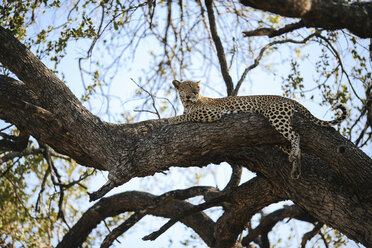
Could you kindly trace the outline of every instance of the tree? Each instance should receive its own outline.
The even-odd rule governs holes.
[[[178,221],[193,229],[207,246],[218,247],[248,246],[253,242],[263,247],[269,247],[268,234],[279,221],[287,217],[313,223],[314,229],[303,236],[302,247],[326,224],[367,247],[371,246],[372,215],[371,158],[361,150],[369,145],[371,134],[371,65],[366,56],[366,38],[371,38],[372,9],[370,3],[356,3],[333,1],[241,1],[242,5],[232,2],[206,0],[193,2],[128,1],[123,4],[115,1],[69,3],[64,23],[58,26],[49,25],[28,39],[29,27],[37,22],[37,14],[46,8],[45,14],[62,9],[59,2],[19,2],[5,3],[1,9],[0,56],[4,75],[0,75],[0,118],[12,125],[1,128],[2,200],[1,211],[9,213],[1,220],[7,228],[1,231],[2,245],[30,240],[18,240],[14,223],[28,223],[22,228],[31,234],[34,223],[42,235],[32,243],[50,245],[57,229],[64,234],[57,247],[79,247],[100,222],[123,213],[134,212],[123,221],[116,219],[111,223],[113,228],[102,242],[101,247],[107,247],[147,214],[170,218],[169,222],[144,239],[153,240]],[[273,56],[281,44],[288,45],[280,49],[294,56],[289,61],[292,70],[282,80],[285,95],[306,97],[317,99],[316,94],[322,93],[321,103],[344,102],[353,107],[354,112],[346,126],[340,129],[349,140],[332,128],[318,127],[296,112],[292,124],[301,137],[302,159],[302,174],[299,180],[291,180],[289,158],[274,145],[286,144],[286,140],[273,130],[265,119],[256,114],[238,114],[225,117],[220,121],[208,124],[194,123],[166,126],[166,119],[129,123],[131,115],[124,115],[128,123],[116,124],[104,121],[83,105],[82,101],[93,104],[98,91],[109,100],[109,95],[103,89],[108,89],[118,66],[123,65],[123,57],[137,48],[143,39],[160,42],[163,51],[150,51],[153,57],[139,94],[147,94],[149,100],[143,102],[142,109],[152,105],[156,114],[160,117],[156,94],[170,87],[168,79],[192,76],[194,60],[203,60],[208,86],[218,90],[220,86],[210,82],[216,69],[220,72],[227,95],[236,95],[247,80],[248,73],[260,65],[264,56]],[[150,176],[173,167],[203,167],[211,163],[217,164],[227,161],[232,168],[231,178],[225,189],[200,185],[181,190],[171,190],[159,196],[139,191],[129,191],[106,197],[106,193],[136,177]],[[80,101],[57,75],[60,64],[71,42],[89,40],[89,49],[78,61],[82,82],[86,90]],[[76,178],[77,168],[75,162],[83,166],[109,172],[107,183],[97,191],[90,194],[90,200],[100,200],[70,225],[70,219],[78,210],[67,204],[85,194],[83,180],[96,172],[90,170]],[[302,45],[301,50],[315,44],[321,53],[314,63],[317,75],[315,91],[307,91],[304,78],[301,74],[301,60],[294,58],[302,52],[289,44]],[[253,216],[265,207],[283,200],[292,200],[294,204],[264,215],[256,227],[250,225]],[[40,186],[34,206],[29,206],[30,197],[27,193],[26,174],[31,172],[37,176]],[[105,67],[99,57],[92,56],[99,45],[109,54],[114,50],[114,61],[122,61]],[[215,206],[223,206],[222,215],[215,221],[202,211]],[[252,180],[239,184],[243,167],[257,174]],[[347,46],[354,62],[350,65],[343,62],[349,57],[341,51],[342,46]],[[203,196],[205,202],[194,205],[186,200],[196,196]],[[288,19],[252,9],[247,6],[283,16],[299,18],[295,23]],[[54,71],[49,70],[39,59],[54,61]],[[48,200],[42,200],[45,188],[54,188]],[[230,39],[233,30],[240,34],[244,29],[244,35]],[[10,206],[17,206],[21,211],[11,211]],[[239,65],[253,62],[242,70]],[[236,77],[231,72],[235,67],[238,72]],[[36,217],[32,216],[30,209],[35,209]],[[59,228],[52,225],[60,220]],[[260,41],[269,41],[263,47]],[[162,22],[164,12],[167,18]],[[303,58],[315,59],[309,55]]]

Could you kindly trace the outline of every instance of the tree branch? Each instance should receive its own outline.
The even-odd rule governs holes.
[[[230,247],[234,247],[236,241],[239,234],[243,231],[254,214],[265,206],[266,206],[284,199],[285,195],[280,189],[272,185],[269,181],[262,177],[256,177],[234,189],[229,200],[226,204],[226,210],[216,223],[214,235],[216,239],[214,247],[219,248]]]
[[[254,0],[239,0],[243,5],[262,10],[267,11],[283,16],[297,18],[301,18],[306,27],[313,27],[324,28],[330,30],[342,29],[346,28],[352,33],[362,38],[372,38],[372,3],[368,2],[346,4],[341,1],[317,0],[319,1],[305,0],[296,1],[290,0],[270,0],[266,1]]]
[[[81,245],[93,229],[103,220],[108,217],[115,216],[121,213],[132,211],[137,211],[153,204],[157,197],[151,194],[137,191],[131,191],[122,193],[105,198],[103,198],[85,212],[81,218],[64,237],[57,247],[77,247]],[[181,220],[181,222],[190,227],[202,238],[207,245],[211,246],[213,238],[212,235],[214,222],[203,213],[197,213]],[[192,207],[192,204],[178,200],[173,200],[159,208],[151,209],[150,214],[167,218],[174,218],[180,210],[184,211]]]
[[[244,37],[257,36],[267,36],[270,38],[281,35],[286,33],[291,32],[297,29],[304,27],[305,25],[302,20],[300,21],[295,23],[289,24],[277,30],[272,28],[260,28],[255,30],[249,31],[244,31],[243,34]]]
[[[319,222],[314,226],[313,230],[310,231],[304,234],[301,242],[301,248],[305,248],[306,246],[307,241],[310,241],[315,235],[319,233],[320,230],[324,224],[325,223]]]
[[[316,33],[310,35],[309,36],[302,40],[297,40],[289,39],[279,40],[271,42],[265,46],[261,49],[259,54],[255,59],[253,64],[249,66],[245,69],[234,90],[232,94],[234,96],[236,96],[249,71],[250,71],[258,66],[260,61],[262,58],[264,53],[268,48],[278,44],[289,43],[300,44],[304,44],[308,41],[313,37],[316,36]]]
[[[158,230],[144,237],[143,236],[143,240],[154,240],[157,238],[166,231],[172,226],[179,221],[180,221],[184,218],[193,214],[197,213],[214,206],[218,206],[223,204],[223,203],[229,197],[226,195],[222,195],[218,197],[210,200],[206,202],[194,206],[189,209],[186,210],[180,214],[170,220]]]
[[[217,30],[214,14],[213,5],[213,0],[205,0],[208,16],[211,35],[215,45],[220,66],[221,70],[221,73],[225,82],[227,89],[227,95],[229,96],[232,94],[234,86],[230,75],[229,72],[227,64],[223,46],[219,36]]]
[[[15,74],[33,93],[37,98],[40,104],[34,105],[42,109],[51,113],[52,119],[60,121],[65,132],[71,134],[80,145],[82,150],[91,156],[95,157],[102,167],[108,169],[113,162],[108,160],[109,156],[106,149],[102,149],[105,142],[100,139],[95,138],[106,136],[106,130],[100,119],[89,112],[73,94],[67,86],[34,55],[7,30],[0,26],[0,62]],[[81,131],[82,125],[88,131],[95,135],[87,135]],[[90,142],[83,142],[90,138]]]
[[[290,206],[286,206],[271,213],[267,215],[262,218],[259,225],[254,229],[249,231],[248,235],[243,238],[242,243],[243,246],[248,246],[252,241],[256,240],[259,236],[264,234],[268,234],[276,224],[286,218],[291,218],[303,220],[313,222],[317,221],[308,214],[304,212],[304,210],[300,208],[296,205],[292,205]]]
[[[88,151],[84,150],[81,146],[77,145],[79,142],[74,135],[73,135],[62,125],[58,116],[54,116],[53,118],[45,118],[45,115],[36,114],[39,112],[37,111],[29,111],[30,109],[23,103],[28,103],[35,110],[42,108],[41,103],[39,99],[34,92],[29,89],[24,83],[6,76],[0,75],[0,99],[12,99],[8,101],[0,100],[0,118],[17,126],[18,129],[51,146],[57,152],[68,155],[79,163],[83,165],[94,167],[98,169],[104,169],[101,163],[95,159],[92,158],[92,154]],[[82,122],[80,124],[80,133],[85,127]],[[14,101],[10,105],[9,101]],[[21,104],[12,104],[17,102]],[[80,141],[80,143],[85,143],[84,141]],[[51,114],[48,110],[44,110]]]
[[[101,248],[108,247],[112,244],[115,239],[125,232],[135,224],[141,219],[149,213],[150,213],[156,209],[161,207],[165,204],[170,202],[173,200],[184,200],[196,196],[205,194],[210,191],[217,191],[217,189],[213,187],[206,187],[200,186],[202,187],[194,187],[183,190],[176,190],[165,193],[157,197],[148,205],[137,211],[133,214],[123,223],[117,227],[108,235],[106,237],[101,245]]]

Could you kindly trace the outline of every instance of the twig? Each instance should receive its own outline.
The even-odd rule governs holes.
[[[315,235],[319,233],[320,230],[324,224],[325,223],[319,222],[318,222],[311,231],[308,232],[303,235],[301,243],[301,248],[305,248],[307,242],[311,240]]]
[[[213,0],[205,0],[209,22],[210,29],[212,38],[215,45],[220,66],[222,75],[226,85],[227,89],[227,95],[231,95],[233,91],[234,87],[233,84],[232,79],[229,73],[225,55],[223,46],[220,38],[218,34],[215,19],[213,8]]]
[[[169,103],[170,103],[173,110],[175,114],[175,116],[177,112],[175,107],[170,100],[164,97],[159,97],[153,94],[147,90],[143,87],[138,84],[132,77],[131,80],[131,81],[136,84],[136,86],[140,88],[140,89],[144,91],[151,97],[152,101],[152,105],[155,111],[155,112],[148,110],[133,110],[136,112],[148,112],[157,115],[160,120],[161,118],[160,114],[155,104],[155,99],[165,100]]]
[[[359,137],[355,140],[354,144],[358,146],[359,144],[362,140],[364,136],[365,135],[368,128],[369,127],[368,122],[366,122],[364,127],[362,131],[361,130]]]
[[[7,178],[12,185],[14,190],[15,195],[18,201],[23,208],[26,214],[32,219],[36,219],[36,217],[32,216],[29,211],[27,207],[24,204],[24,202],[20,197],[17,192],[18,191],[18,187],[17,186],[13,181],[11,178]]]
[[[9,125],[1,129],[0,128],[0,132],[1,132],[11,127],[12,126],[14,125],[12,124]]]
[[[371,139],[372,135],[372,133],[371,131],[368,135],[368,136],[364,143],[363,143],[359,146],[362,147],[368,144],[370,139]]]
[[[0,178],[5,176],[14,165],[18,163],[20,159],[18,158],[16,162],[12,163],[10,163],[6,169],[5,168],[4,172],[1,173]],[[1,158],[0,160],[1,162]]]
[[[193,214],[204,210],[214,206],[222,204],[228,197],[227,195],[223,195],[221,196],[213,199],[209,201],[192,207],[177,217],[170,220],[157,231],[154,232],[142,238],[144,240],[154,240],[176,223],[182,219],[188,216]]]
[[[249,231],[248,235],[243,238],[242,245],[244,246],[248,246],[250,242],[256,240],[262,234],[270,232],[275,225],[280,221],[288,217],[293,218],[299,219],[305,221],[312,222],[316,220],[312,217],[307,215],[307,213],[305,212],[296,205],[289,205],[291,206],[286,206],[271,213],[267,215],[262,218],[260,224],[254,229]]]
[[[6,162],[15,158],[16,157],[21,157],[33,154],[34,155],[36,154],[40,154],[44,152],[44,149],[40,148],[31,148],[29,147],[20,152],[10,152],[6,154],[1,158],[0,159],[0,164]]]
[[[156,106],[155,101],[155,96],[144,88],[138,84],[137,84],[133,78],[131,78],[131,81],[135,83],[137,86],[138,87],[142,90],[144,91],[151,97],[152,101],[152,105],[155,111],[155,113],[158,117],[160,120],[161,118],[160,114]]]
[[[101,248],[105,248],[111,246],[111,245],[115,239],[130,228],[140,220],[147,214],[151,211],[173,200],[182,200],[190,198],[195,196],[204,194],[208,192],[218,190],[213,187],[195,186],[197,187],[193,187],[183,190],[176,190],[165,193],[157,197],[149,204],[145,206],[141,209],[132,214],[126,221],[114,229],[110,234],[106,236],[102,244],[101,243]]]
[[[40,211],[40,204],[42,200],[42,193],[44,192],[45,188],[45,186],[47,178],[49,175],[51,171],[49,164],[48,167],[43,177],[43,180],[42,181],[40,190],[38,196],[35,206],[35,211],[38,212]]]
[[[267,36],[270,38],[281,35],[286,33],[291,32],[295,30],[306,26],[302,20],[296,23],[288,24],[282,28],[278,29],[278,30],[271,28],[262,28],[250,31],[244,31],[243,34],[244,37],[257,36]]]
[[[327,43],[329,47],[325,46],[329,49],[334,53],[334,55],[338,61],[342,71],[346,76],[348,82],[353,92],[358,99],[363,103],[363,101],[359,96],[354,88],[354,87],[352,84],[348,74],[345,69],[342,61],[340,56],[338,52],[334,47],[330,41],[319,33],[315,33],[317,37],[321,38],[323,40]]]
[[[328,242],[326,238],[323,234],[323,233],[320,232],[320,235],[323,241],[326,248],[329,248]]]
[[[259,54],[255,59],[253,64],[247,67],[244,71],[235,88],[232,93],[233,96],[236,96],[242,84],[245,79],[248,72],[258,66],[261,59],[266,49],[267,49],[272,46],[279,44],[288,43],[303,44],[316,35],[316,33],[310,35],[303,40],[299,41],[291,39],[280,40],[271,42],[265,46],[261,49]]]
[[[66,184],[60,183],[56,183],[57,186],[60,186],[64,188],[65,189],[67,189],[75,185],[76,184],[80,185],[81,186],[80,182],[84,180],[88,177],[92,175],[93,173],[94,175],[95,170],[95,168],[91,173],[85,172],[81,175],[80,176],[77,180],[74,180]],[[86,188],[85,185],[84,188]]]
[[[155,111],[145,110],[139,110],[135,109],[134,111],[133,109],[133,112],[137,112],[142,113],[142,112],[149,113],[157,115],[159,113],[153,112]]]

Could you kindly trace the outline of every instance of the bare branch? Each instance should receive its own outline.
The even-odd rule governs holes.
[[[259,225],[254,229],[249,232],[247,236],[243,238],[242,245],[247,246],[253,241],[257,238],[262,235],[267,235],[277,223],[288,217],[291,218],[309,221],[314,222],[316,220],[307,214],[300,208],[296,205],[292,205],[290,206],[286,206],[271,213],[267,215],[262,218]]]
[[[216,198],[210,200],[201,204],[194,206],[191,208],[185,211],[180,215],[170,220],[157,231],[154,232],[144,237],[143,236],[143,240],[154,240],[157,238],[172,226],[179,221],[188,216],[204,210],[214,206],[222,205],[224,201],[228,199],[228,195],[223,195]]]
[[[35,206],[35,211],[38,212],[40,211],[40,205],[42,201],[42,199],[43,193],[45,189],[46,181],[51,171],[51,169],[49,165],[48,166],[48,167],[44,174],[40,189],[39,194],[38,192],[38,196]]]
[[[20,152],[9,152],[5,154],[5,155],[0,158],[0,164],[6,162],[15,158],[16,157],[24,157],[22,156],[41,154],[44,152],[44,149],[40,148],[33,148],[29,147]]]
[[[115,185],[114,181],[113,181],[109,179],[107,182],[96,191],[92,193],[90,193],[88,192],[89,197],[89,201],[91,202],[96,200],[102,197],[112,189],[119,185]]]
[[[325,41],[328,45],[329,47],[326,48],[330,49],[334,54],[334,55],[339,63],[340,66],[343,73],[344,75],[345,73],[348,82],[355,96],[363,103],[363,101],[359,96],[356,91],[350,79],[348,74],[345,69],[343,63],[339,54],[335,47],[332,44],[327,38],[323,36],[319,33],[316,33],[316,36],[320,38]]]
[[[209,22],[210,31],[215,45],[220,66],[221,69],[221,73],[225,82],[227,89],[227,95],[231,95],[233,91],[234,88],[232,79],[229,73],[225,55],[224,49],[220,38],[218,34],[214,15],[213,4],[213,0],[205,0],[205,2],[207,10]]]
[[[0,128],[0,132],[2,132],[7,129],[13,126],[12,124],[9,125],[1,129]],[[0,74],[0,76],[1,76],[1,75]]]
[[[212,187],[193,187],[188,189],[182,190],[177,190],[168,192],[156,198],[148,205],[132,214],[127,220],[117,227],[111,232],[106,237],[101,245],[102,248],[110,247],[115,239],[125,232],[135,224],[146,215],[154,210],[154,209],[162,207],[165,204],[175,199],[180,200],[188,199],[188,198],[204,194],[210,191],[217,191],[217,189]]]
[[[266,206],[279,201],[285,198],[285,194],[277,187],[273,185],[263,177],[258,176],[237,187],[232,189],[229,200],[224,204],[225,208],[225,211],[221,217],[217,221],[214,234],[216,239],[214,248],[233,247],[236,243],[238,236],[246,227],[254,214],[258,211],[262,209],[262,206]],[[239,163],[243,164],[243,160]]]
[[[313,230],[310,231],[304,234],[301,242],[301,248],[305,248],[306,247],[306,243],[312,239],[315,235],[319,233],[320,230],[324,224],[325,223],[319,222],[314,226]]]
[[[244,31],[243,34],[244,37],[257,36],[267,36],[270,38],[281,35],[286,33],[291,32],[295,30],[300,28],[305,27],[305,25],[302,20],[296,23],[288,24],[282,28],[278,29],[278,30],[271,28],[260,28],[255,30],[249,31]]]
[[[301,41],[290,39],[280,40],[271,42],[265,46],[261,49],[259,54],[255,59],[253,64],[247,67],[244,71],[235,88],[232,93],[233,96],[236,96],[249,71],[253,69],[259,65],[260,60],[261,60],[264,53],[269,47],[279,44],[287,43],[304,44],[309,40],[316,35],[315,33],[310,35]]]
[[[285,0],[281,1],[273,0],[262,1],[258,0],[239,0],[244,5],[278,14],[282,16],[297,18],[301,18],[306,27],[317,27],[332,30],[347,28],[351,32],[362,38],[372,38],[372,4],[368,1],[366,2],[346,4],[342,1],[331,1],[327,0],[311,1],[304,0],[300,2],[296,1]]]
[[[93,228],[104,219],[111,216],[115,216],[121,213],[131,211],[137,211],[153,204],[152,203],[157,197],[148,193],[134,191],[130,191],[103,198],[86,211],[81,218],[64,237],[57,247],[77,247],[82,244]],[[191,227],[196,232],[197,232],[207,245],[211,246],[213,241],[212,233],[213,233],[213,222],[209,217],[202,213],[197,213],[181,220],[185,225]],[[152,209],[149,213],[156,216],[161,216],[167,218],[176,218],[178,211],[184,211],[193,207],[190,203],[178,200],[171,200],[162,207]]]

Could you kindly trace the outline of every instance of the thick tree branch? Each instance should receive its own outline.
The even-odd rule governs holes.
[[[102,149],[105,142],[98,138],[106,135],[106,130],[100,119],[88,111],[73,94],[67,86],[35,56],[8,31],[0,26],[0,59],[1,63],[14,73],[18,78],[24,82],[27,87],[37,98],[39,102],[36,109],[40,110],[44,113],[50,113],[47,116],[60,122],[65,133],[71,134],[80,145],[83,151],[95,157],[95,160],[99,163],[101,168],[109,168],[114,161],[110,161],[109,149]],[[81,130],[82,125],[88,131],[94,134],[88,136]],[[14,99],[14,102],[20,102],[21,99]],[[83,142],[88,139],[91,139],[89,143]],[[28,101],[23,101],[29,103]]]
[[[217,191],[217,189],[212,187],[204,187],[194,187],[183,190],[178,190],[170,191],[161,195],[157,197],[148,205],[139,210],[134,213],[123,223],[117,227],[108,235],[106,237],[101,245],[102,248],[111,246],[111,245],[115,239],[125,232],[135,224],[141,219],[148,214],[170,202],[174,200],[184,200],[196,196],[205,194],[210,191]],[[189,211],[189,209],[184,211]]]
[[[234,247],[236,241],[239,234],[243,231],[254,214],[265,206],[266,206],[284,199],[285,195],[280,189],[273,186],[269,181],[262,177],[256,177],[235,189],[234,189],[228,202],[224,214],[219,219],[216,224],[214,235],[216,239],[214,247],[219,248],[230,247]]]
[[[33,135],[36,139],[40,140],[49,145],[55,150],[60,153],[68,155],[74,159],[79,163],[83,165],[94,167],[98,169],[104,169],[101,163],[95,159],[93,159],[91,153],[82,149],[76,137],[70,133],[63,127],[62,128],[58,117],[52,118],[47,118],[37,110],[42,109],[40,100],[33,91],[32,91],[22,82],[20,82],[6,76],[0,75],[0,100],[0,114],[0,118],[17,126],[23,133],[27,133]],[[80,126],[80,130],[84,130],[84,125]],[[26,106],[34,106],[30,108]],[[49,111],[45,110],[52,115]]]
[[[372,214],[371,183],[364,188],[367,195],[360,196],[365,198],[358,203],[355,201],[360,193],[359,190],[354,188],[353,183],[347,183],[339,173],[329,168],[329,166],[320,159],[305,153],[302,154],[302,168],[306,171],[302,171],[302,177],[298,180],[292,180],[288,179],[289,169],[287,166],[282,167],[285,161],[276,156],[271,156],[274,152],[264,148],[261,153],[258,149],[247,149],[239,155],[242,155],[243,161],[250,160],[254,161],[255,165],[247,163],[248,169],[252,169],[263,166],[268,168],[263,175],[271,182],[286,192],[287,197],[314,217],[319,221],[325,223],[342,232],[352,239],[357,240],[368,247],[372,241],[369,233],[372,227]],[[354,221],[359,218],[363,220],[363,224]],[[358,209],[358,211],[346,211],[346,209]],[[327,208],[329,211],[322,211]],[[302,192],[301,196],[297,193]],[[254,153],[256,157],[252,157]],[[280,169],[274,169],[280,167]]]
[[[15,151],[20,152],[27,148],[29,141],[29,134],[25,133],[26,132],[21,132],[18,136],[10,135],[0,132],[0,136],[3,138],[0,141],[0,151]],[[1,74],[0,76],[1,78]]]
[[[132,211],[137,211],[153,204],[157,197],[151,194],[142,192],[133,191],[129,192],[126,192],[102,199],[84,213],[82,217],[66,235],[57,247],[79,247],[84,242],[91,231],[103,220],[108,217],[115,216],[121,213]],[[212,235],[214,222],[203,213],[196,213],[181,220],[181,222],[190,227],[203,239],[206,244],[210,246],[213,239]],[[172,218],[176,217],[179,211],[184,211],[192,207],[192,204],[179,200],[175,200],[167,203],[161,207],[155,208],[149,211],[149,213],[156,216],[160,216],[168,218]]]
[[[372,38],[372,3],[369,2],[346,4],[342,1],[322,0],[272,0],[265,1],[255,0],[239,0],[243,5],[248,6],[265,11],[268,11],[282,16],[298,18],[302,19],[306,27],[315,27],[324,28],[330,30],[342,29],[346,28],[352,33],[362,38]]]
[[[259,236],[264,234],[268,234],[276,224],[286,218],[290,218],[302,220],[310,222],[315,222],[316,220],[303,210],[296,205],[292,205],[290,206],[286,206],[271,213],[267,215],[262,218],[259,225],[255,228],[249,231],[248,235],[243,238],[242,243],[243,246],[248,246],[252,242],[256,240]]]

